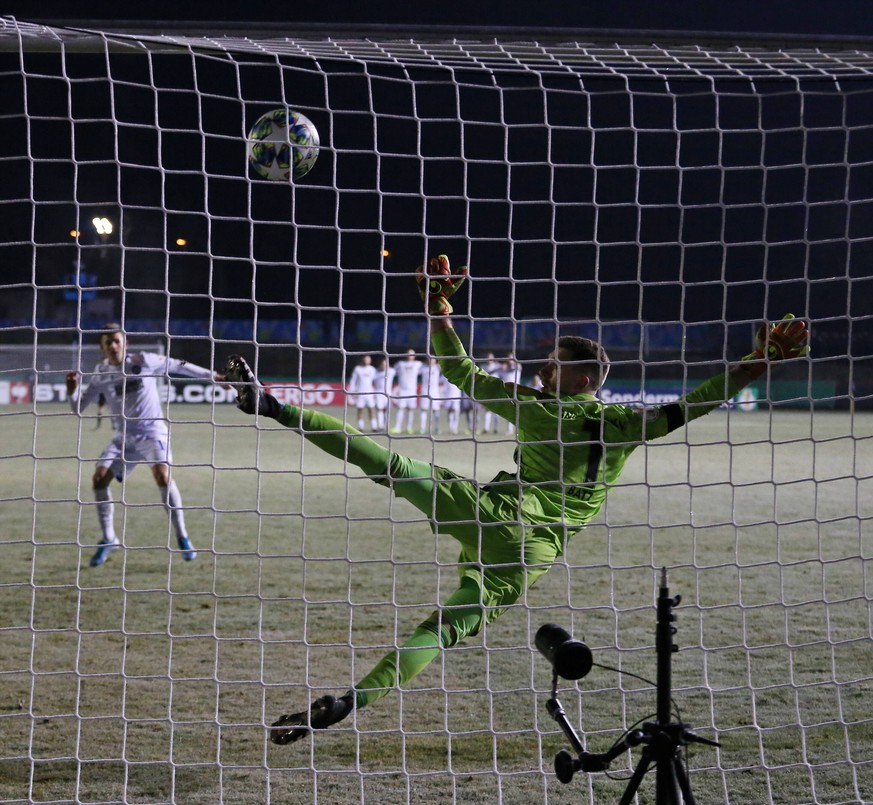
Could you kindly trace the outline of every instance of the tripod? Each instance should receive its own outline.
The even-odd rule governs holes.
[[[696,805],[682,761],[682,748],[689,743],[701,743],[713,746],[721,746],[718,742],[697,736],[688,724],[671,720],[672,684],[671,654],[679,650],[672,640],[677,630],[673,624],[677,618],[671,611],[681,600],[681,596],[670,597],[667,582],[666,568],[662,568],[657,603],[656,650],[657,658],[657,700],[656,721],[644,723],[641,729],[630,731],[607,752],[600,754],[588,753],[585,749],[556,696],[558,673],[553,678],[552,698],[547,702],[547,709],[567,737],[576,753],[575,758],[568,750],[561,750],[555,757],[556,776],[563,783],[569,783],[576,771],[605,771],[614,759],[630,748],[642,745],[641,757],[618,805],[630,805],[646,772],[655,764],[656,776],[656,805]]]

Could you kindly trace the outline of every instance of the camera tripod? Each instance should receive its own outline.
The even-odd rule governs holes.
[[[657,658],[657,700],[656,721],[644,723],[641,728],[629,732],[607,752],[600,754],[589,753],[585,749],[556,696],[558,672],[554,673],[552,695],[547,704],[547,709],[567,737],[576,753],[575,757],[568,750],[561,750],[555,757],[556,776],[563,783],[569,783],[576,771],[606,771],[613,760],[630,748],[642,745],[641,757],[618,805],[630,805],[646,772],[654,763],[656,772],[656,805],[696,805],[682,760],[682,750],[688,743],[701,743],[712,746],[721,746],[718,742],[697,736],[689,724],[671,720],[672,686],[671,655],[679,649],[672,641],[677,629],[673,624],[677,618],[671,611],[681,600],[681,596],[670,597],[665,567],[661,572],[659,595],[657,602],[656,650]]]

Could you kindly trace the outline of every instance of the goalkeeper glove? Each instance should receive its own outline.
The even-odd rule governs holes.
[[[757,331],[754,351],[741,359],[745,362],[750,362],[749,370],[756,376],[762,375],[766,370],[769,362],[786,360],[805,356],[811,351],[807,343],[809,334],[806,323],[795,318],[793,314],[787,314],[777,324],[765,324]]]
[[[445,254],[429,260],[427,268],[420,266],[416,269],[416,278],[421,298],[425,305],[427,313],[432,316],[448,316],[454,311],[448,300],[458,291],[468,275],[468,270],[466,266],[462,266],[453,273],[450,267],[449,259]]]

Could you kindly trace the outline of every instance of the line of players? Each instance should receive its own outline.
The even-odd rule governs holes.
[[[374,365],[371,355],[363,355],[353,370],[346,387],[347,404],[356,408],[358,429],[376,432],[407,433],[442,433],[441,411],[446,410],[448,434],[458,435],[462,419],[468,433],[498,433],[499,417],[478,404],[445,378],[435,358],[421,361],[411,348],[404,357],[392,366],[384,356]],[[521,367],[512,356],[499,360],[489,352],[482,367],[489,374],[518,385],[521,379]],[[507,433],[514,433],[514,425],[507,423]],[[534,376],[533,388],[537,387],[538,376]]]

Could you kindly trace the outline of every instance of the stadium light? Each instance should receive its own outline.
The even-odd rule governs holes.
[[[92,223],[97,233],[102,236],[110,235],[113,231],[113,224],[107,217],[93,217]]]
[[[175,240],[175,244],[180,247],[185,247],[187,244],[187,240],[184,238],[180,237]]]

